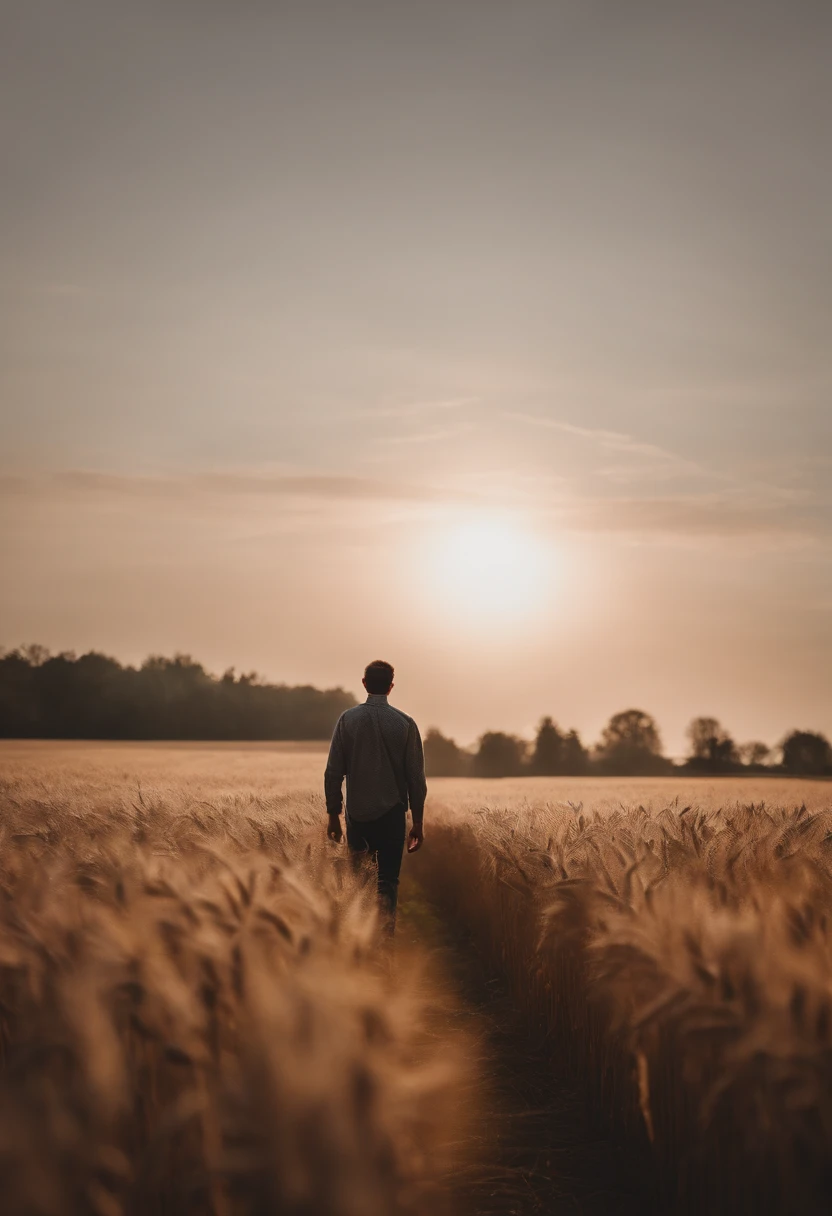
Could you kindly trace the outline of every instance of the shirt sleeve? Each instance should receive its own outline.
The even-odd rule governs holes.
[[[411,722],[408,734],[405,762],[407,789],[410,808],[414,819],[422,819],[427,790],[425,774],[423,747],[419,730],[415,722]]]
[[[332,738],[329,755],[324,775],[324,785],[327,813],[333,816],[342,814],[342,787],[345,774],[345,756],[342,726],[339,718]]]

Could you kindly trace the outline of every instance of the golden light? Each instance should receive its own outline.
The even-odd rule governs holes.
[[[467,517],[451,523],[443,531],[439,541],[436,562],[435,590],[443,609],[470,624],[479,622],[488,625],[519,623],[540,614],[551,577],[551,555],[540,539],[519,520],[509,516],[479,516]]]

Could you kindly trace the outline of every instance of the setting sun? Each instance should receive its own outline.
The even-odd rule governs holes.
[[[507,517],[485,517],[462,519],[444,533],[438,552],[437,582],[445,606],[457,616],[463,614],[467,622],[510,623],[533,615],[539,607],[547,582],[549,556],[541,541],[519,522]]]

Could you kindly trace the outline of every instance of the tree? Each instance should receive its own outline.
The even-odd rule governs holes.
[[[580,775],[586,773],[589,765],[589,755],[576,730],[572,729],[568,732],[563,741],[562,753],[563,757],[563,766],[561,771],[565,775]]]
[[[562,771],[563,760],[564,738],[552,718],[547,716],[542,719],[539,725],[531,758],[530,767],[532,772],[539,775],[553,775]]]
[[[820,775],[832,770],[832,746],[823,734],[806,731],[793,731],[782,742],[783,766],[788,772],[810,775]]]
[[[691,747],[689,763],[692,767],[704,768],[712,771],[731,767],[737,763],[737,752],[735,743],[729,734],[715,718],[703,716],[692,719],[686,731]]]
[[[522,771],[526,748],[525,742],[515,736],[499,732],[486,732],[479,740],[478,750],[474,757],[474,772],[477,776],[491,778],[519,775]]]
[[[23,659],[33,667],[39,667],[49,660],[51,656],[49,649],[39,644],[34,643],[21,648],[20,653]]]
[[[0,737],[36,737],[40,734],[39,711],[39,700],[35,686],[35,670],[20,650],[7,652],[0,660]]]
[[[328,739],[340,713],[356,703],[345,690],[265,684],[252,675],[236,679],[231,669],[219,680],[188,656],[150,657],[139,671],[93,651],[77,658],[70,652],[51,657],[43,647],[32,646],[0,656],[0,737],[183,739]]]
[[[471,758],[454,740],[444,736],[437,728],[429,728],[424,739],[425,768],[428,776],[465,776],[470,768]]]
[[[588,754],[575,730],[563,734],[551,718],[547,716],[542,719],[539,725],[529,766],[531,772],[541,775],[578,775],[586,771],[588,764]]]
[[[604,729],[597,751],[602,767],[608,772],[625,775],[658,772],[668,767],[661,754],[661,741],[657,725],[652,716],[638,709],[631,709],[614,715]]]
[[[739,746],[738,751],[739,758],[744,765],[748,767],[760,767],[765,765],[770,755],[771,750],[768,745],[760,741],[750,741]]]

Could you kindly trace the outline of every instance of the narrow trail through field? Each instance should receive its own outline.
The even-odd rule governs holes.
[[[434,978],[447,992],[447,1003],[438,1015],[438,1032],[464,1030],[477,1044],[482,1082],[475,1096],[471,1175],[461,1184],[461,1211],[483,1216],[540,1216],[567,1212],[584,1216],[648,1216],[653,1209],[642,1163],[631,1160],[606,1132],[593,1125],[586,1102],[579,1090],[558,1079],[545,1043],[531,1040],[498,977],[488,973],[472,942],[441,918],[414,881],[402,883],[398,939],[404,952],[409,945],[428,950],[434,967]]]

